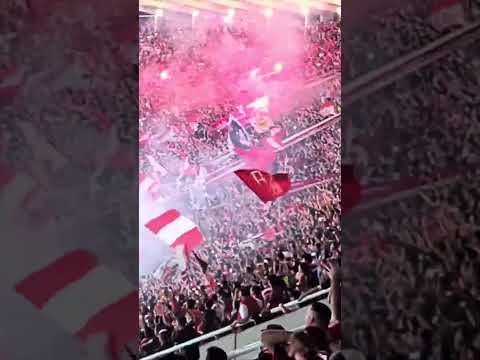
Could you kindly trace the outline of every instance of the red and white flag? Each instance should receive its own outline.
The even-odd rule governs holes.
[[[253,169],[258,169],[264,171],[270,171],[276,159],[276,153],[274,147],[267,143],[265,146],[254,147],[250,150],[246,150],[238,148],[235,149],[235,152],[242,158],[245,163],[245,167]]]
[[[175,248],[179,246],[184,246],[186,255],[188,254],[203,243],[203,236],[200,230],[196,224],[187,218],[181,215],[179,211],[173,209],[164,212],[160,215],[155,217],[146,223],[145,227],[155,234],[155,236],[170,247]]]
[[[86,250],[74,250],[59,256],[54,255],[49,259],[44,257],[43,261],[30,262],[28,271],[18,278],[14,286],[15,290],[47,317],[53,320],[71,334],[86,342],[92,337],[99,335],[107,335],[109,342],[108,346],[112,355],[122,353],[126,345],[133,342],[138,337],[138,330],[135,325],[137,320],[136,310],[138,309],[138,290],[119,274],[100,264],[96,256]],[[80,301],[87,298],[89,301]]]
[[[291,188],[291,182],[288,174],[276,174],[272,175],[266,172],[255,169],[256,170],[239,170],[235,171],[236,175],[265,203],[276,199],[286,194]]]
[[[465,24],[465,19],[464,9],[462,3],[464,2],[461,0],[438,0],[434,2],[432,10],[431,19],[432,24],[437,30],[441,31],[446,29],[452,26]]]

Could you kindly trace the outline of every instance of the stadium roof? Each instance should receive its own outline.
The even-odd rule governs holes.
[[[158,9],[162,9],[165,11],[170,11],[190,14],[195,10],[213,12],[221,14],[228,14],[229,9],[233,9],[236,11],[261,11],[268,9],[296,13],[300,13],[307,8],[312,10],[329,11],[335,12],[341,7],[341,0],[139,0],[139,6],[141,11],[153,14]]]

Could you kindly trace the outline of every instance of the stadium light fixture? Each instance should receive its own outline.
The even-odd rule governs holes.
[[[163,70],[160,74],[160,78],[163,80],[167,80],[169,77],[168,71],[167,70]]]
[[[310,10],[308,7],[304,6],[302,6],[301,9],[301,13],[305,16],[307,16],[309,14]]]
[[[192,12],[192,16],[194,17],[198,17],[200,13],[198,9],[194,9]]]
[[[264,15],[268,18],[272,17],[273,15],[273,10],[270,8],[266,8],[264,11]]]

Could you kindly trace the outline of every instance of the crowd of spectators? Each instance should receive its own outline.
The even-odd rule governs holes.
[[[229,114],[236,111],[236,105],[227,95],[222,103],[199,107],[193,104],[191,109],[180,111],[155,104],[159,97],[156,86],[141,88],[140,107],[140,135],[148,140],[148,145],[142,148],[140,154],[140,171],[145,174],[151,173],[155,164],[159,164],[166,170],[162,175],[178,174],[178,169],[182,169],[185,162],[192,164],[212,164],[211,160],[229,153],[231,149],[228,140],[228,126],[224,126]],[[299,105],[295,110],[275,121],[284,129],[287,137],[322,120],[321,107],[326,101],[332,101],[338,106],[340,99],[340,78],[338,74],[340,67],[340,30],[339,23],[334,21],[322,22],[317,19],[306,28],[306,35],[309,40],[305,52],[305,65],[303,69],[316,68],[305,77],[313,79],[326,76],[330,78],[316,90],[313,103]],[[192,32],[191,28],[166,28],[161,26],[153,27],[148,22],[141,27],[139,60],[141,69],[152,63],[167,65],[176,54],[176,47],[184,46],[182,39],[186,32]],[[198,62],[205,63],[195,55],[199,45],[195,43],[192,47],[185,65],[190,71]],[[246,31],[238,31],[232,26],[227,28],[221,26],[212,30],[213,35],[227,30],[239,38],[248,38]],[[193,71],[207,71],[202,68]]]
[[[342,246],[349,248],[349,255],[342,259],[342,293],[346,311],[343,320],[343,341],[354,345],[372,357],[403,359],[449,358],[472,359],[478,357],[480,337],[477,326],[480,316],[478,310],[478,223],[478,153],[474,149],[479,148],[478,105],[479,70],[478,45],[460,46],[416,70],[410,71],[379,91],[348,105],[349,109],[343,112],[344,121],[351,124],[351,146],[348,150],[358,178],[365,188],[415,179],[420,187],[404,193],[392,195],[389,201],[374,202],[348,217],[342,217]],[[345,77],[355,77],[398,56],[420,48],[443,34],[433,29],[426,19],[427,13],[416,16],[412,7],[389,14],[370,38],[377,49],[385,49],[389,56],[365,64],[360,53],[346,58]],[[358,37],[358,45],[367,44]],[[397,75],[405,70],[399,67]]]
[[[315,186],[291,193],[272,204],[262,204],[248,188],[231,178],[204,187],[200,200],[194,196],[186,199],[189,214],[202,230],[206,240],[190,259],[187,270],[183,272],[167,264],[156,273],[141,280],[140,299],[141,355],[150,354],[228,325],[235,326],[252,319],[258,323],[273,318],[271,310],[311,292],[332,285],[328,269],[337,268],[340,263],[340,188],[339,184],[341,131],[339,122],[334,122],[327,127],[279,153],[272,168],[289,173],[293,182],[332,178]],[[208,170],[217,170],[210,163],[213,158],[226,154],[236,160],[228,141],[228,128],[215,131],[219,119],[225,119],[236,107],[226,99],[225,104],[197,109],[185,114],[174,113],[164,108],[156,111],[148,99],[140,99],[141,113],[141,134],[168,133],[165,122],[175,128],[175,134],[160,143],[153,140],[140,152],[141,172],[158,177],[158,163],[166,168],[173,157],[182,161],[202,163]],[[305,32],[309,40],[305,55],[305,79],[331,77],[317,92],[313,102],[300,105],[290,113],[275,120],[287,138],[328,118],[322,111],[322,105],[327,101],[332,101],[338,113],[340,98],[340,79],[338,75],[340,64],[340,34],[338,22],[326,22],[314,21]],[[164,36],[166,30],[147,26],[141,31],[140,40],[145,46],[140,55],[140,65],[152,62],[167,62],[181,42],[175,40],[191,29],[178,29]],[[193,113],[207,134],[199,134],[184,125]],[[313,355],[313,349],[304,349],[314,336],[302,332],[298,337],[298,347]],[[198,345],[186,349],[183,355],[188,359],[199,359]],[[248,36],[232,28],[228,30],[241,37]],[[184,176],[181,181],[185,184],[196,177]],[[164,173],[161,182],[171,178],[169,173]],[[150,121],[155,116],[168,121]],[[270,351],[266,349],[262,358],[267,358]],[[328,345],[320,350],[331,352]],[[247,129],[254,138],[255,130]],[[283,350],[287,352],[287,345],[282,343]]]
[[[349,81],[359,76],[382,66],[395,59],[420,49],[447,34],[462,27],[462,22],[453,22],[447,26],[435,26],[433,19],[433,11],[436,1],[426,1],[421,3],[411,2],[403,4],[395,9],[382,11],[371,14],[365,22],[351,22],[351,31],[347,31],[343,41],[343,48],[346,52],[342,60],[342,76],[345,81]],[[470,17],[469,12],[474,17],[480,13],[480,3],[476,0],[463,3],[451,3],[452,7],[470,5],[470,9],[463,18],[467,21]]]
[[[292,334],[280,326],[269,324],[262,333],[262,348],[258,359],[325,359],[333,353],[339,351],[341,344],[340,330],[339,265],[338,250],[334,247],[333,253],[329,254],[328,247],[324,247],[319,257],[307,252],[321,249],[320,242],[313,246],[309,244],[307,251],[297,250],[296,241],[291,241],[291,252],[281,252],[256,264],[246,267],[241,277],[226,270],[221,276],[222,280],[214,291],[207,286],[202,286],[198,289],[192,289],[190,296],[184,296],[180,288],[176,291],[171,288],[157,287],[158,280],[150,279],[150,291],[145,291],[140,316],[141,337],[140,350],[141,355],[146,355],[166,349],[222,327],[230,325],[233,332],[252,324],[251,319],[257,323],[272,319],[271,309],[280,306],[282,313],[290,312],[282,305],[290,300],[309,293],[309,291],[327,286],[331,287],[330,307],[320,302],[312,304],[307,312],[305,331]],[[199,343],[184,348],[178,353],[168,355],[173,359],[196,360],[200,358]],[[210,354],[211,348],[207,350],[207,359],[211,359]],[[297,352],[307,357],[294,357]],[[291,335],[295,341],[288,345]],[[252,251],[253,255],[258,254],[258,250]],[[229,280],[236,277],[237,281]]]

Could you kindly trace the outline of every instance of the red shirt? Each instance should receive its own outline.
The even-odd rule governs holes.
[[[337,321],[329,326],[328,333],[331,342],[341,341],[341,326],[340,322]]]

